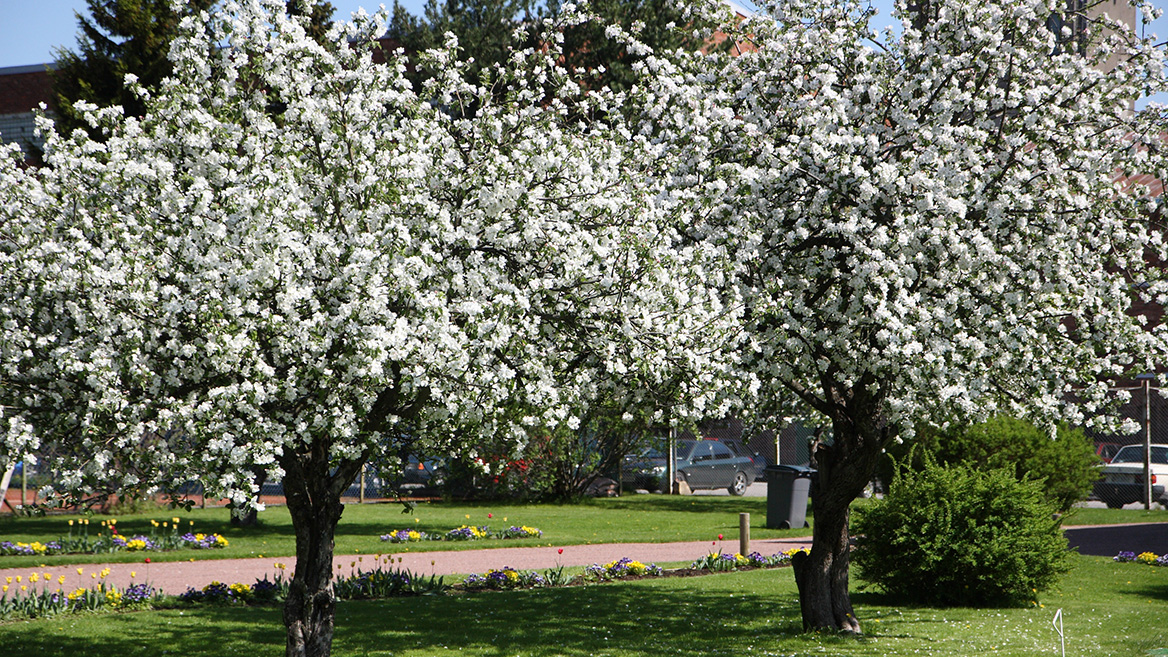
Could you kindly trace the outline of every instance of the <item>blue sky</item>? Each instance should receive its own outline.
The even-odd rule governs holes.
[[[87,12],[88,6],[86,0],[0,0],[0,67],[20,66],[52,62],[55,46],[74,48],[76,43],[77,22],[73,12]],[[334,19],[347,18],[360,7],[364,7],[371,13],[379,7],[381,1],[330,0],[337,9]],[[426,0],[401,0],[402,4],[413,13],[420,15]],[[392,0],[384,2],[392,9]]]

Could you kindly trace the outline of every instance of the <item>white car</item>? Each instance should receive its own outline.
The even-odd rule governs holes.
[[[1122,447],[1108,464],[1101,468],[1102,477],[1094,485],[1095,496],[1102,501],[1110,508],[1120,508],[1126,504],[1143,500],[1144,484],[1144,473],[1143,469],[1144,455],[1143,445],[1136,444]],[[1152,499],[1168,508],[1168,494],[1165,489],[1168,482],[1168,445],[1152,444],[1151,449],[1150,465],[1152,489]]]

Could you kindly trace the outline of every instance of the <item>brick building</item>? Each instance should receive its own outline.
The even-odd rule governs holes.
[[[52,93],[52,84],[50,74],[53,65],[49,64],[0,68],[0,143],[8,144],[13,143],[18,144],[28,157],[36,157],[44,142],[34,135],[34,111],[42,103],[48,104]]]

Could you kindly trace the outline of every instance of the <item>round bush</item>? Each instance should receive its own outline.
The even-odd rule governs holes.
[[[940,466],[928,457],[922,470],[899,469],[887,496],[857,510],[853,528],[859,536],[853,556],[860,577],[893,595],[916,603],[949,605],[1015,604],[1034,600],[1037,593],[1050,587],[1069,567],[1069,551],[1059,523],[1055,518],[1056,506],[1045,498],[1039,482],[1018,479],[1007,469],[980,471],[964,466]]]
[[[905,445],[890,450],[894,457],[903,458],[913,449],[919,458],[908,461],[915,470],[923,466],[921,455],[927,451],[940,463],[950,465],[961,464],[980,469],[1003,468],[1011,470],[1019,481],[1025,478],[1044,481],[1042,493],[1064,512],[1091,492],[1093,483],[1099,476],[1099,461],[1092,441],[1082,430],[1060,425],[1053,434],[1026,421],[1000,415],[985,422],[969,425],[954,424],[945,429],[924,425],[918,426],[915,437]]]

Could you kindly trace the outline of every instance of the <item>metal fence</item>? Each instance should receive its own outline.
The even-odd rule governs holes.
[[[1109,434],[1088,430],[1087,434],[1097,443],[1113,443],[1118,445],[1143,444],[1146,435],[1150,437],[1149,442],[1163,444],[1168,442],[1168,400],[1154,382],[1148,381],[1146,386],[1140,382],[1132,385],[1116,388],[1115,391],[1127,391],[1131,396],[1129,401],[1118,409],[1119,416],[1139,423],[1140,430],[1133,434]]]

